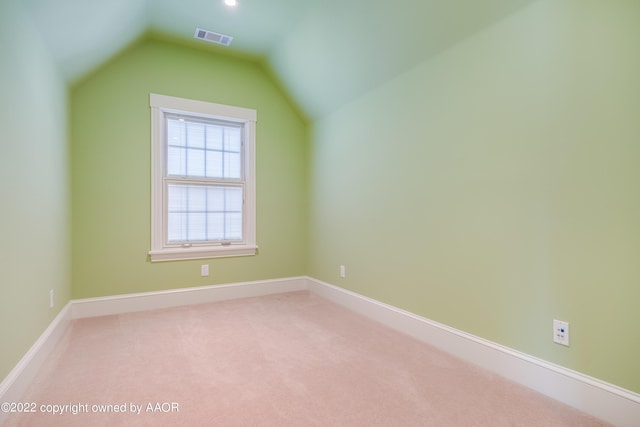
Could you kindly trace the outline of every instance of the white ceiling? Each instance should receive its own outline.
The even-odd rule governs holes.
[[[405,0],[401,2],[376,0],[238,0],[238,6],[232,10],[220,0],[23,0],[62,74],[71,84],[85,76],[146,32],[151,31],[191,41],[196,27],[232,35],[235,39],[228,49],[249,55],[268,64],[305,113],[311,117],[321,116],[370,88],[436,54],[535,0]]]

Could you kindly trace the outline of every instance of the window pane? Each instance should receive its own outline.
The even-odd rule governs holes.
[[[224,221],[224,213],[209,213],[208,216],[208,221],[211,226],[208,235],[209,240],[214,241],[219,240],[217,241],[225,240]]]
[[[187,223],[187,242],[203,242],[207,240],[207,234],[206,225],[207,227],[206,214],[203,212],[197,212],[193,213],[191,212],[187,214],[188,225]]]
[[[230,151],[239,152],[241,147],[241,138],[242,136],[240,127],[230,127],[226,129],[225,136],[225,150]]]
[[[185,176],[194,177],[204,177],[205,165],[205,151],[200,149],[187,149],[186,158],[186,172]]]
[[[208,192],[207,203],[207,212],[223,212],[225,209],[225,197],[226,187],[207,187]]]
[[[226,165],[225,176],[226,178],[241,179],[241,156],[239,152],[237,153],[230,152],[232,153],[225,153],[225,160],[224,164]]]
[[[170,185],[168,193],[168,208],[169,212],[179,212],[183,211],[188,202],[188,186]]]
[[[225,188],[225,210],[228,211],[241,212],[242,208],[242,188],[238,187]]]
[[[187,241],[186,235],[187,227],[187,217],[185,213],[179,212],[172,212],[170,211],[168,215],[168,242],[183,242]]]
[[[188,146],[191,147],[203,149],[205,148],[205,125],[201,123],[196,123],[187,121],[187,133],[186,137]]]
[[[223,127],[215,125],[207,125],[207,137],[206,144],[208,150],[214,150],[221,151],[223,148]]]
[[[167,190],[168,223],[168,243],[181,243],[215,241],[243,240],[243,186],[215,186],[180,184],[169,184]]]
[[[207,187],[203,186],[187,186],[188,198],[188,204],[190,212],[205,212],[207,205]]]
[[[167,155],[167,166],[169,175],[178,176],[182,176],[186,175],[186,169],[185,171],[186,163],[186,152],[184,149],[170,146],[169,145]]]
[[[227,232],[226,239],[231,240],[238,240],[242,238],[242,213],[230,213],[226,215],[225,231]]]
[[[206,156],[206,176],[210,178],[221,177],[223,176],[223,156],[221,151],[207,151]]]
[[[224,155],[225,173],[224,177],[237,179],[241,178],[241,156],[242,136],[241,129],[236,127],[237,128],[226,128],[224,133],[225,137],[224,142]]]
[[[174,146],[184,146],[186,141],[185,136],[185,122],[178,120],[168,120],[167,125],[167,132],[168,144]]]

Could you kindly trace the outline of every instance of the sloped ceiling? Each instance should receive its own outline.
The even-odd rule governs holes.
[[[264,62],[270,67],[303,111],[311,118],[320,117],[369,89],[436,54],[535,0],[407,0],[400,2],[376,0],[239,0],[235,8],[226,7],[221,0],[23,0],[60,70],[70,84],[80,79],[148,31],[192,41],[196,27],[232,35],[234,39],[232,45],[226,49],[248,55]]]

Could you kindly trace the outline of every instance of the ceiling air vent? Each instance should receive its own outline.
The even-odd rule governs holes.
[[[214,43],[226,46],[230,45],[234,37],[218,33],[198,28],[197,28],[194,35],[195,38]]]

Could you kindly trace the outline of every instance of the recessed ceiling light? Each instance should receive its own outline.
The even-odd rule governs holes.
[[[237,1],[235,0],[224,0],[224,2],[227,6],[234,7],[237,5]]]

